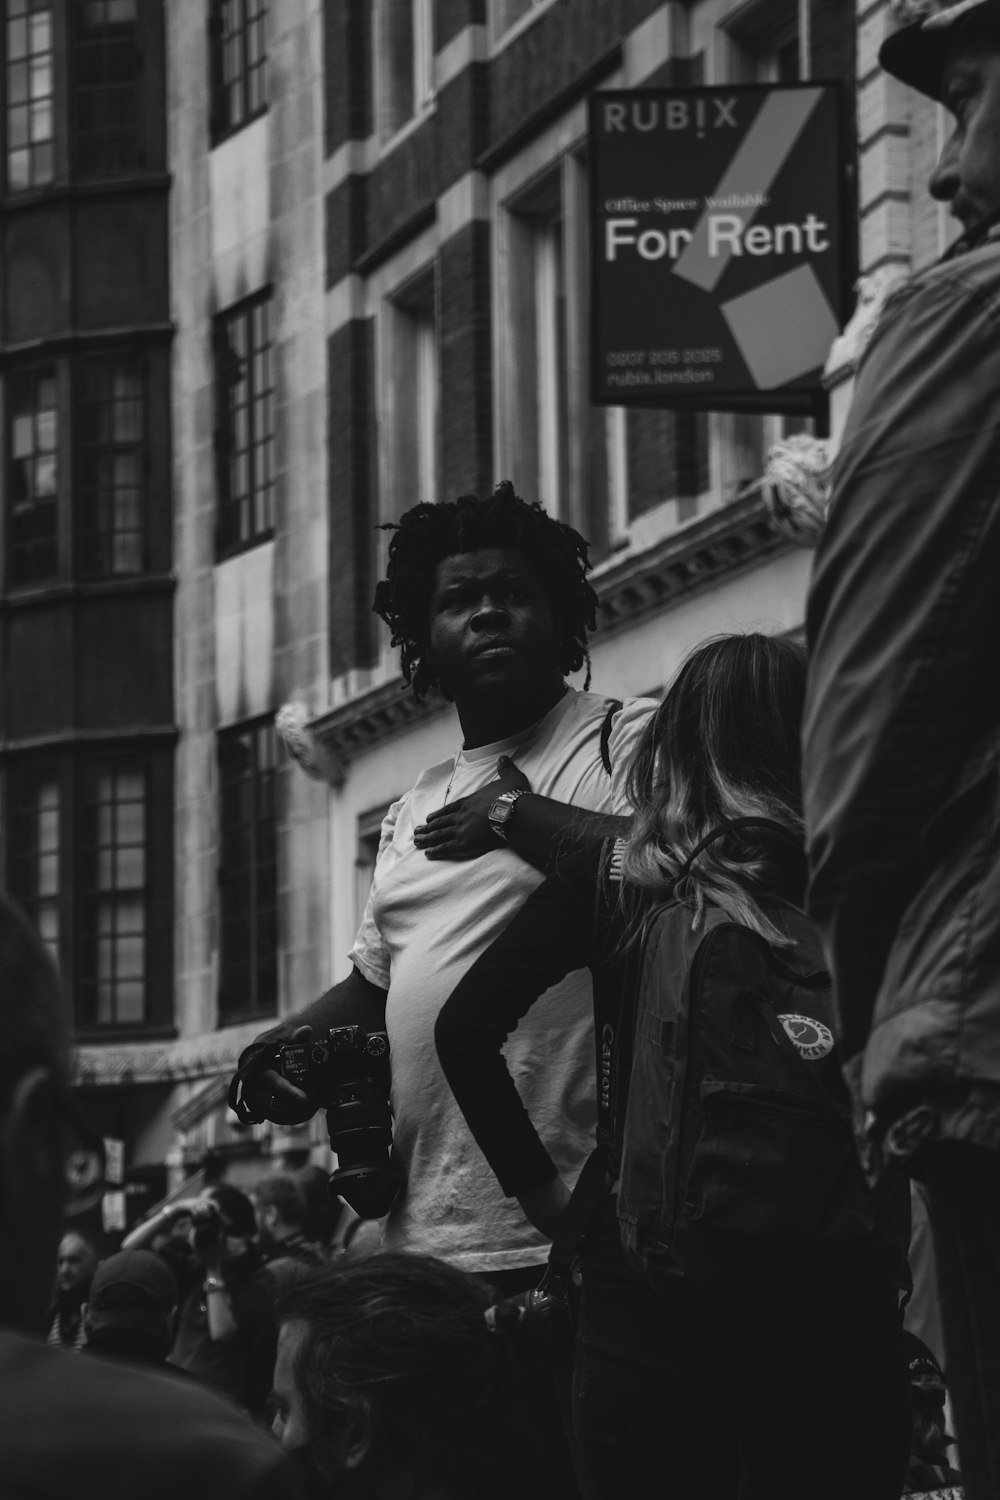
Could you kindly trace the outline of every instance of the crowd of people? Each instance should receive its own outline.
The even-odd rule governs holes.
[[[109,1255],[77,1219],[101,1186],[79,1166],[95,1149],[72,1102],[70,1046],[56,977],[39,938],[9,902],[0,909],[0,1496],[130,1493],[419,1500],[548,1496],[576,1500],[897,1500],[901,1495],[1000,1496],[1000,1018],[997,1007],[999,715],[991,670],[1000,633],[996,288],[1000,274],[1000,22],[997,0],[932,1],[882,48],[885,69],[947,106],[957,121],[930,186],[964,224],[959,243],[888,302],[860,370],[810,592],[806,643],[755,632],[718,636],[693,648],[659,702],[591,692],[588,639],[598,615],[584,538],[503,483],[492,496],[415,506],[392,529],[386,574],[374,596],[412,691],[452,702],[461,738],[453,756],[420,772],[384,818],[372,889],[344,980],[256,1040],[241,1057],[230,1100],[240,1119],[301,1123],[325,1103],[351,1180],[392,1197],[375,1245],[367,1228],[349,1244],[311,1225],[304,1181],[273,1173],[245,1192],[222,1180],[149,1216]],[[358,1037],[390,1049],[392,1161],[377,1127],[356,1128]],[[319,1092],[283,1060],[349,1026],[354,1070],[338,1092],[336,1060]],[[936,1350],[915,1334],[941,1327]]]

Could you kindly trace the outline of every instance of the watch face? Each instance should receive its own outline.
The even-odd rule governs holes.
[[[512,803],[502,798],[495,801],[490,807],[488,816],[491,822],[495,824],[504,824],[510,817],[512,809]]]

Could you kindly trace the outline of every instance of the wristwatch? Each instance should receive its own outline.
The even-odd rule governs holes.
[[[529,788],[520,788],[501,793],[488,809],[488,819],[495,835],[502,841],[506,843],[509,839],[507,830],[513,816],[515,804],[518,798],[526,794]]]

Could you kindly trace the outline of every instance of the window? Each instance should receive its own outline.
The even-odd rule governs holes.
[[[626,451],[628,520],[633,520],[669,500],[678,501],[678,521],[688,520],[696,507],[691,503],[709,487],[709,458],[708,419],[706,414],[682,410],[633,409],[625,411],[625,447]]]
[[[55,367],[47,366],[19,372],[9,379],[10,421],[9,448],[10,459],[9,580],[13,586],[43,582],[53,578],[58,570],[57,421],[57,384]]]
[[[433,95],[433,46],[431,0],[381,0],[378,11],[376,50],[378,61],[377,95],[382,138],[388,138],[426,107]]]
[[[567,303],[570,280],[575,288],[572,317],[581,333],[584,316],[580,275],[572,276],[568,263],[573,235],[566,232],[562,173],[558,171],[513,202],[505,225],[508,255],[506,285],[511,346],[508,353],[512,366],[509,381],[511,458],[502,467],[511,471],[520,492],[527,498],[540,500],[551,513],[568,516],[570,476],[569,344],[571,316]]]
[[[12,192],[52,182],[54,174],[53,137],[53,32],[52,9],[47,0],[5,0],[6,118],[6,146],[7,188]]]
[[[267,109],[266,0],[213,0],[211,28],[212,44],[212,135],[214,143],[232,133]]]
[[[77,382],[78,486],[80,525],[80,572],[87,577],[141,573],[144,565],[143,545],[144,385],[141,359],[137,355],[88,360],[81,366]]]
[[[411,505],[437,500],[438,406],[438,361],[435,307],[435,280],[433,272],[424,273],[388,301],[386,308],[388,336],[385,358],[385,400],[388,430],[390,437],[387,480],[388,512],[384,519],[395,519]]]
[[[729,39],[728,77],[731,82],[762,82],[785,83],[798,81],[800,74],[800,32],[797,0],[758,0],[741,8],[726,23],[726,33]]]
[[[271,335],[271,303],[269,294],[246,303],[220,317],[216,323],[216,349],[218,401],[219,493],[218,543],[220,555],[235,551],[270,536],[274,522],[274,481],[273,474],[274,418],[273,365]]]
[[[61,928],[60,893],[62,884],[60,870],[60,812],[61,794],[58,765],[23,766],[9,778],[10,827],[8,881],[11,891],[34,922],[55,963],[59,965]]]
[[[172,1014],[173,898],[172,839],[172,759],[169,752],[142,753],[125,748],[114,753],[46,752],[12,761],[6,773],[6,801],[10,814],[5,873],[10,892],[33,919],[62,976],[81,1033],[127,1032],[168,1024]]]
[[[129,171],[140,161],[137,100],[138,60],[136,29],[136,0],[76,0],[74,50],[75,84],[74,90],[75,120],[74,141],[77,171],[81,177],[97,177]]]
[[[220,1021],[274,1012],[277,1002],[277,861],[275,791],[276,739],[272,721],[220,733],[218,743],[220,794]]]
[[[79,1019],[84,1026],[135,1025],[145,1020],[147,904],[147,789],[145,769],[132,761],[85,768],[82,831],[82,909]]]

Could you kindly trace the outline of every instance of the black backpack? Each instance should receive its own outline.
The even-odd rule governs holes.
[[[626,1259],[648,1282],[661,1287],[681,1276],[707,1290],[724,1288],[756,1265],[755,1284],[771,1265],[776,1296],[791,1253],[801,1265],[871,1239],[874,1227],[873,1202],[856,1154],[850,1107],[835,1051],[830,984],[813,924],[793,907],[782,912],[782,924],[795,942],[787,954],[711,907],[699,932],[692,931],[692,907],[676,902],[656,909],[646,920],[636,984],[632,1060],[621,1142],[618,1211]]]
[[[851,1103],[837,1054],[831,983],[815,924],[796,907],[773,902],[769,913],[791,942],[781,949],[709,904],[696,928],[693,904],[675,899],[648,912],[625,967],[594,965],[598,1093],[598,1145],[581,1174],[552,1249],[546,1283],[566,1287],[580,1241],[611,1181],[617,1179],[617,1214],[625,1259],[642,1278],[661,1292],[682,1282],[714,1311],[758,1318],[822,1319],[834,1304],[854,1312],[867,1299],[893,1299],[908,1285],[909,1193],[904,1178],[869,1189],[856,1150]],[[764,822],[776,835],[791,836],[771,820],[737,819],[708,835],[691,856],[728,829]],[[609,840],[603,862],[606,879],[616,880],[614,850]],[[595,907],[595,930],[607,887]]]

